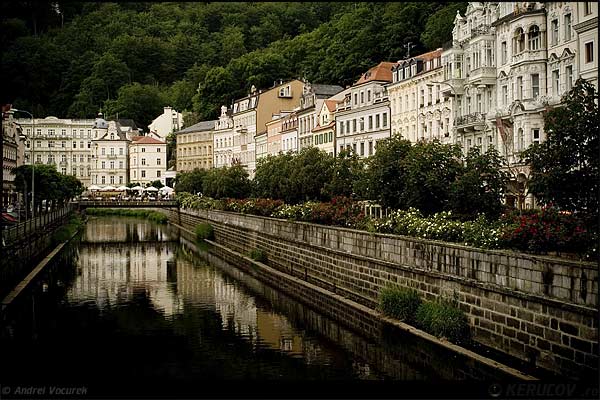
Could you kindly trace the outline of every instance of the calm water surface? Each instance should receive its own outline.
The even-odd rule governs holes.
[[[0,381],[83,383],[110,391],[111,386],[127,384],[131,392],[160,395],[177,394],[176,388],[221,388],[205,393],[239,393],[245,385],[276,388],[285,383],[287,396],[311,386],[302,382],[330,382],[332,387],[349,388],[348,382],[368,381],[429,380],[440,378],[434,368],[413,367],[391,349],[363,338],[223,262],[194,252],[175,228],[132,218],[92,217],[87,223],[81,239],[63,252],[60,259],[48,268],[5,314],[1,334],[2,367]]]

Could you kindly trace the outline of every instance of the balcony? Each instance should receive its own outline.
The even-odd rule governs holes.
[[[477,131],[483,131],[486,126],[485,119],[486,121],[486,114],[477,112],[466,115],[459,116],[455,119],[454,124],[457,130],[457,133],[465,133]]]
[[[496,67],[480,67],[473,70],[469,73],[468,81],[470,84],[481,85],[496,85]]]

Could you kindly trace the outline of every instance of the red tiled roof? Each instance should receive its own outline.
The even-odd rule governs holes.
[[[397,63],[391,62],[384,62],[386,61],[380,63],[376,66],[371,68],[364,74],[361,77],[354,85],[359,85],[371,81],[383,81],[392,82],[392,67]]]
[[[336,104],[338,104],[338,101],[334,100],[325,100],[325,103],[329,111],[331,112],[335,111],[336,107]]]
[[[167,144],[164,142],[151,137],[145,136],[143,136],[139,139],[134,141],[132,144]]]
[[[326,129],[333,127],[335,124],[335,122],[330,122],[330,123],[324,126],[318,125],[315,127],[314,127],[312,131],[315,132]]]

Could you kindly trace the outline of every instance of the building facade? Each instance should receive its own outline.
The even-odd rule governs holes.
[[[442,48],[415,57],[399,61],[393,69],[393,82],[387,86],[390,101],[391,117],[391,135],[399,134],[414,143],[420,140],[437,140],[446,144],[455,142],[452,136],[453,115],[452,110],[453,96],[443,96],[441,88],[443,79],[443,70],[441,60]]]
[[[26,138],[24,160],[25,164],[31,164],[33,158],[37,164],[46,164],[55,165],[59,173],[73,175],[82,182],[85,187],[89,187],[92,183],[91,177],[92,161],[92,154],[91,147],[93,138],[92,133],[94,120],[87,120],[59,119],[52,116],[41,119],[16,119],[17,123],[22,127],[22,132]]]
[[[282,122],[284,117],[290,113],[289,111],[284,111],[273,115],[272,120],[266,123],[267,137],[267,153],[270,155],[276,155],[282,152]]]
[[[234,137],[233,120],[229,114],[226,106],[221,106],[221,114],[219,118],[215,123],[213,137],[214,160],[213,164],[215,168],[218,168],[226,166],[231,167],[235,160],[233,152],[234,152]]]
[[[257,131],[257,114],[256,110],[258,103],[260,94],[253,85],[250,94],[244,98],[234,101],[232,108],[232,116],[234,128],[233,145],[233,158],[240,161],[239,162],[248,173],[251,178],[254,176],[255,164],[255,138]]]
[[[182,129],[183,125],[183,119],[182,114],[178,112],[170,107],[164,107],[163,114],[154,119],[148,127],[150,132],[156,133],[162,140],[166,139],[167,135],[173,132],[176,132]]]
[[[548,108],[559,105],[564,94],[570,90],[578,78],[584,78],[597,86],[597,56],[594,51],[597,43],[597,4],[588,2],[469,2],[464,18],[458,12],[454,22],[452,47],[445,50],[442,55],[445,85],[441,88],[442,92],[456,95],[454,133],[456,142],[461,144],[465,153],[473,146],[478,146],[484,151],[492,145],[506,158],[510,181],[506,203],[522,208],[535,208],[535,199],[527,193],[529,170],[521,160],[520,154],[531,145],[545,140],[544,115]]]
[[[283,153],[294,152],[299,151],[298,130],[298,116],[296,112],[291,112],[283,117],[281,120],[281,140],[282,146],[281,150]]]
[[[141,184],[146,185],[158,180],[164,185],[166,185],[167,155],[167,145],[165,141],[161,141],[149,136],[138,137],[133,140],[129,146],[129,181]]]
[[[213,133],[217,120],[203,121],[182,130],[176,132],[177,171],[191,171],[195,169],[211,169],[213,166]]]
[[[299,109],[297,110],[298,120],[298,141],[300,150],[304,148],[314,145],[312,132],[313,128],[317,126],[317,115],[320,111],[324,100],[330,98],[343,91],[342,86],[334,85],[312,84],[309,82],[305,81],[303,86]]]
[[[92,125],[93,137],[91,141],[91,155],[92,159],[91,178],[92,185],[107,186],[122,186],[128,183],[129,170],[128,159],[128,153],[130,141],[125,134],[121,131],[118,123],[114,121],[106,121],[101,118],[97,118]]]
[[[20,195],[16,192],[14,169],[23,164],[23,141],[20,137],[22,131],[21,127],[17,124],[11,112],[9,112],[10,104],[5,109],[3,106],[2,115],[2,138],[3,142],[2,147],[3,156],[2,173],[2,198],[0,198],[0,210],[10,206],[19,206]]]
[[[344,100],[338,103],[335,116],[336,124],[336,143],[338,152],[344,149],[351,149],[363,159],[375,153],[377,142],[390,137],[390,108],[386,85],[392,81],[392,69],[396,63],[382,62],[376,66],[368,70],[351,88],[350,92],[346,94]]]
[[[322,102],[320,110],[318,109],[316,126],[312,130],[313,137],[312,142],[314,146],[332,156],[336,156],[335,135],[335,111],[338,100],[329,100],[329,99]]]

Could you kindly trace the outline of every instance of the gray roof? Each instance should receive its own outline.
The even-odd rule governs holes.
[[[215,124],[218,120],[212,120],[210,121],[202,121],[184,129],[175,132],[175,134],[187,133],[205,131],[212,130],[215,128]]]
[[[315,94],[318,95],[323,95],[332,96],[344,90],[344,88],[340,86],[336,85],[316,84],[312,84],[312,88]]]

